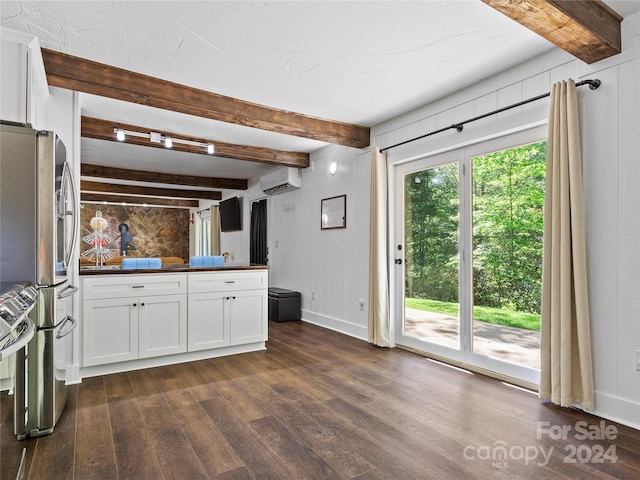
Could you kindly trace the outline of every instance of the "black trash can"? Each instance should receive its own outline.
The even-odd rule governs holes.
[[[276,322],[296,321],[301,319],[301,294],[298,292],[276,287],[270,287],[268,290],[268,314],[269,320]]]

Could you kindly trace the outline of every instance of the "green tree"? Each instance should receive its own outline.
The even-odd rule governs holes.
[[[472,158],[472,187],[474,305],[514,310],[540,314],[544,186],[546,162],[546,141]],[[409,174],[405,177],[404,188],[405,202],[406,294],[407,298],[418,298],[458,303],[459,239],[459,175],[457,162]]]
[[[546,142],[541,142],[473,158],[473,234],[474,304],[491,307],[505,308],[534,313],[540,313],[544,187],[546,160]]]
[[[459,189],[458,168],[457,164],[449,164],[410,174],[405,177],[405,245],[407,296],[412,297],[437,299],[443,301],[458,301],[458,243]]]

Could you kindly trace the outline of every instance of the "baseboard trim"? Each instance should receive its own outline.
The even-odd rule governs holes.
[[[592,411],[586,410],[586,412],[624,425],[635,429],[640,430],[640,404],[629,400],[623,399],[599,392],[595,392],[595,403],[596,409]]]
[[[81,378],[93,377],[110,374],[181,363],[244,353],[266,350],[265,341],[246,344],[219,348],[171,355],[148,358],[116,363],[84,367],[80,369]]]
[[[302,321],[335,331],[361,340],[367,341],[368,335],[366,327],[347,322],[343,320],[319,314],[306,310],[302,310]]]
[[[68,365],[66,369],[66,379],[65,384],[68,385],[78,384],[82,382],[80,374],[80,367],[77,363],[73,365]]]

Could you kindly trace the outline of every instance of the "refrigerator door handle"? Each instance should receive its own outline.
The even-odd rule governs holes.
[[[65,249],[64,261],[66,266],[70,265],[76,241],[79,219],[78,219],[77,196],[76,189],[71,168],[68,162],[64,162],[63,175],[62,190],[60,199],[59,210],[62,215],[67,215],[71,216],[73,225],[71,234],[68,239],[65,239],[66,244]],[[67,211],[67,192],[69,192],[71,197],[69,200],[71,209]],[[67,233],[65,228],[65,234]]]
[[[58,294],[57,299],[61,300],[68,297],[72,295],[78,291],[78,287],[73,285],[69,284]]]
[[[57,339],[60,339],[66,336],[72,332],[77,326],[77,321],[71,316],[69,315],[65,317],[65,318],[60,325],[60,328],[56,336]],[[70,326],[65,329],[63,329],[64,324],[70,322],[72,326]]]

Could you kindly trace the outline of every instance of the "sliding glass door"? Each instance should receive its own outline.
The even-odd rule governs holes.
[[[396,339],[397,343],[458,364],[467,365],[497,376],[516,379],[529,386],[538,384],[541,276],[542,256],[542,222],[546,145],[539,139],[542,133],[536,130],[455,150],[395,166],[395,255]]]

